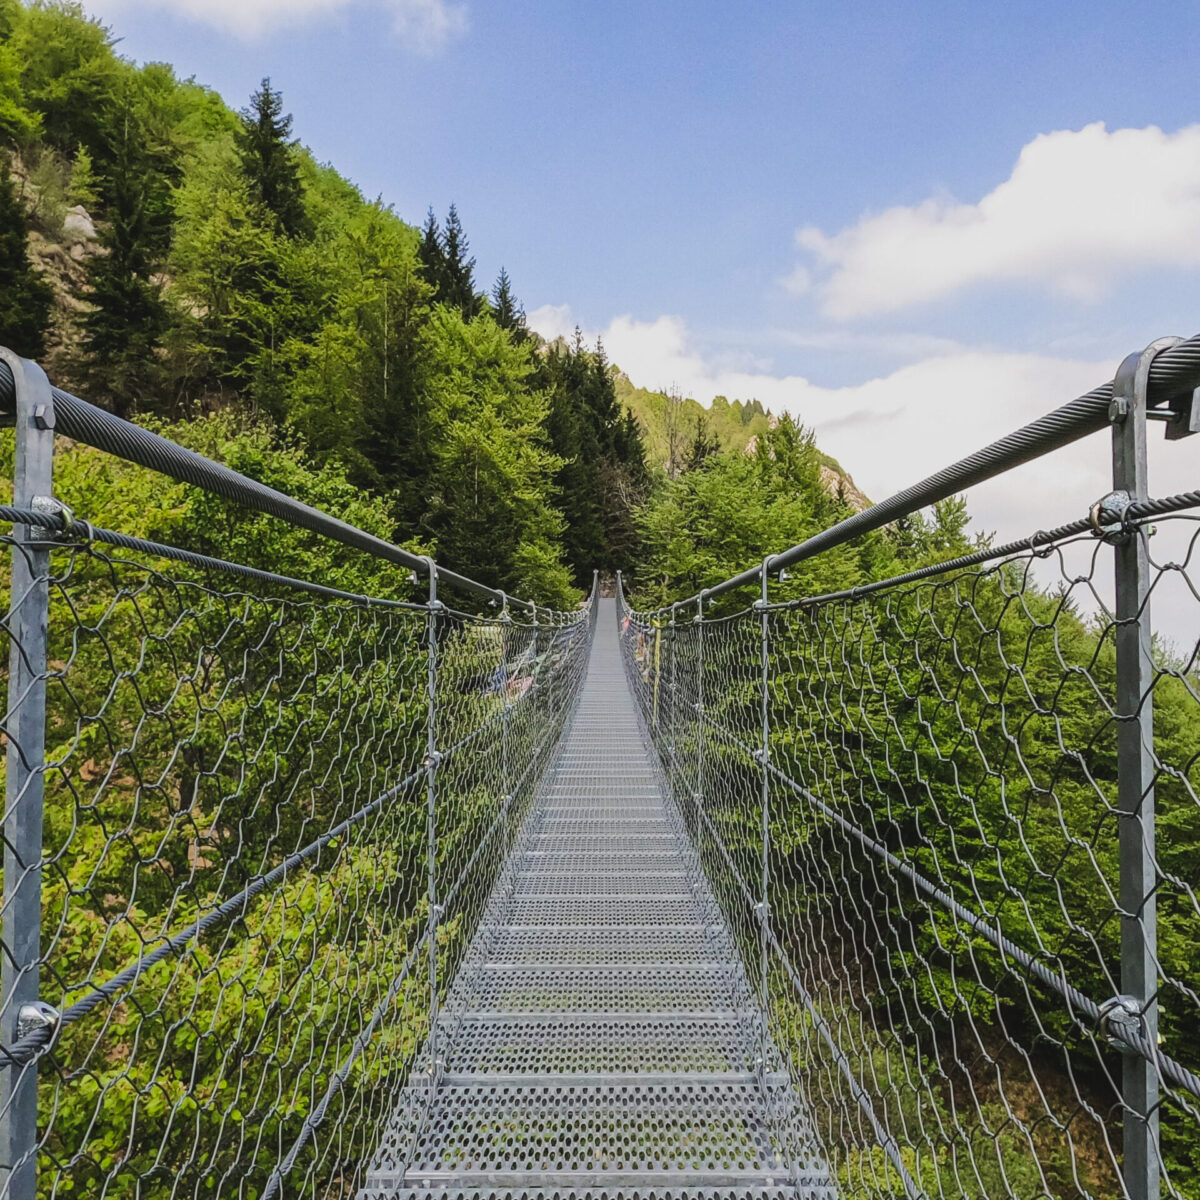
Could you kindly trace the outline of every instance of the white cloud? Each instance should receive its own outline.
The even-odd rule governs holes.
[[[126,9],[151,7],[210,25],[243,39],[253,40],[277,33],[286,26],[307,24],[353,7],[357,0],[103,0],[104,15],[109,18]],[[421,54],[434,54],[452,39],[466,32],[469,24],[466,5],[448,0],[370,0],[378,7],[391,12],[396,35],[409,48]]]
[[[394,13],[394,22],[397,35],[413,49],[425,54],[437,53],[446,43],[468,31],[468,19],[465,5],[439,0],[390,0]]]
[[[831,235],[809,226],[796,232],[797,244],[829,273],[816,289],[825,315],[851,320],[944,298],[972,285],[994,282],[1032,285],[1069,298],[1090,302],[1102,299],[1119,279],[1141,269],[1200,266],[1200,125],[1169,134],[1157,128],[1108,130],[1102,122],[1074,131],[1060,131],[1039,136],[1023,148],[1010,177],[976,203],[958,203],[946,197],[932,197],[915,206],[894,207]],[[808,281],[809,270],[804,265],[782,281],[791,291]]]
[[[815,431],[819,447],[833,455],[873,499],[883,499],[1087,391],[1115,371],[1116,360],[1067,358],[964,347],[950,342],[883,377],[844,387],[823,387],[805,378],[726,368],[697,349],[684,320],[673,315],[642,322],[627,315],[614,318],[605,329],[584,331],[589,340],[602,335],[609,356],[637,385],[661,390],[676,386],[707,405],[718,394],[744,400],[755,398],[775,412],[789,412]],[[1084,516],[1090,503],[1110,489],[1110,453],[1105,437],[1098,435],[973,489],[969,504],[977,529],[996,530],[1004,541]],[[1156,438],[1152,479],[1156,495],[1194,487],[1194,454]],[[529,323],[546,337],[571,332],[575,324],[568,306],[545,306],[529,314]]]

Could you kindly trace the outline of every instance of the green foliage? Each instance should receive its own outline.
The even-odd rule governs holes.
[[[687,596],[718,583],[734,572],[762,562],[767,555],[801,541],[852,512],[843,499],[825,489],[820,472],[825,460],[807,432],[785,416],[758,437],[753,454],[738,449],[715,454],[704,433],[704,453],[697,469],[684,471],[675,478],[661,477],[638,518],[643,548],[636,579],[639,602],[652,606]],[[800,565],[779,595],[787,596],[852,585],[885,570],[896,560],[882,537],[870,537]]]
[[[625,376],[618,374],[615,380],[617,400],[636,420],[644,440],[649,461],[674,475],[684,468],[689,448],[693,442],[698,425],[703,427],[705,435],[722,451],[743,451],[770,429],[773,419],[756,399],[745,403],[717,395],[707,409],[697,401],[676,393],[658,392],[636,387]]]
[[[554,471],[562,464],[550,450],[544,431],[547,404],[541,394],[525,386],[532,370],[528,345],[515,345],[489,315],[469,322],[456,310],[438,306],[426,333],[437,344],[426,385],[440,435],[434,454],[433,495],[429,524],[436,537],[439,556],[449,563],[471,562],[483,583],[566,608],[575,594],[559,551],[563,517],[552,504]]]
[[[0,156],[0,342],[22,356],[35,358],[44,353],[46,331],[49,325],[52,296],[51,289],[30,262],[28,257],[26,220],[14,193],[7,160]]]

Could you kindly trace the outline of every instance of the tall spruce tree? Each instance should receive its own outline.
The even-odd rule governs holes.
[[[271,88],[270,77],[264,77],[260,89],[252,95],[249,109],[241,111],[242,125],[236,136],[243,171],[251,197],[271,214],[280,232],[292,238],[307,236],[312,229],[304,204],[303,189],[292,138],[292,115],[283,113],[282,93]]]
[[[517,339],[521,340],[528,336],[525,312],[513,293],[510,278],[505,268],[502,267],[491,295],[491,307],[493,318],[500,327],[505,329]]]
[[[476,294],[473,275],[476,259],[468,257],[469,245],[454,203],[449,207],[442,239],[445,266],[444,295],[438,295],[441,301],[459,309],[465,319],[469,320],[478,314],[480,309],[480,297]]]
[[[83,316],[85,358],[81,368],[93,396],[106,402],[119,415],[126,416],[156,395],[161,373],[158,349],[169,320],[156,274],[169,230],[169,213],[164,210],[164,192],[169,186],[159,157],[148,148],[146,135],[126,110],[113,133],[112,164],[104,183],[109,198],[101,240],[108,253],[92,259],[88,269],[90,311]]]
[[[29,260],[27,244],[27,223],[13,188],[8,160],[0,157],[0,343],[24,357],[37,358],[45,354],[45,334],[50,322],[52,290]]]
[[[446,290],[446,262],[441,229],[431,205],[421,232],[421,239],[418,250],[418,258],[426,282],[433,288],[433,300],[441,302]]]

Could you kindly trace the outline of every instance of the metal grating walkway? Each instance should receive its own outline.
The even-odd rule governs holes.
[[[621,667],[612,601],[603,601],[587,677],[575,719],[502,874],[438,1024],[442,1072],[430,1072],[428,1049],[402,1095],[358,1200],[481,1200],[485,1197],[673,1197],[700,1200],[831,1200],[834,1195],[779,1055],[764,1034],[764,1024],[723,919],[644,741]]]

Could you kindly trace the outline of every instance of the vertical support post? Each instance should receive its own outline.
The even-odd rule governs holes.
[[[668,728],[668,784],[673,798],[677,788],[677,738],[678,734],[677,705],[676,610],[673,604],[668,625],[669,678],[666,697]]]
[[[654,680],[653,691],[653,716],[652,725],[656,731],[659,727],[660,660],[661,622],[661,617],[656,616],[653,623],[654,633],[654,641],[652,667]]]
[[[427,936],[428,940],[430,1005],[430,1028],[429,1039],[431,1063],[430,1089],[435,1089],[441,1066],[439,1056],[438,1021],[439,1016],[437,939],[441,913],[437,885],[437,822],[436,818],[437,770],[439,763],[437,715],[437,684],[439,641],[439,623],[443,607],[437,596],[437,568],[432,559],[426,559],[429,575],[429,597],[427,609],[427,692],[426,817],[427,886],[429,911]]]
[[[0,1040],[11,1046],[39,1010],[39,986],[47,659],[50,555],[45,532],[30,526],[14,526],[11,577],[9,690],[4,729],[7,741],[5,798],[3,802],[4,882],[2,929],[3,965],[0,974]],[[54,413],[50,384],[40,367],[1,348],[0,356],[11,368],[14,380],[16,437],[13,504],[20,509],[51,508]],[[37,1058],[21,1066],[11,1065],[0,1073],[0,1192],[9,1200],[35,1200],[37,1169]]]
[[[1115,628],[1120,897],[1122,925],[1121,952],[1121,988],[1127,1003],[1136,1012],[1142,1037],[1152,1046],[1157,1044],[1157,968],[1155,818],[1151,633],[1147,532],[1137,527],[1115,536]],[[1178,339],[1163,339],[1122,362],[1115,378],[1110,414],[1113,424],[1113,496],[1107,499],[1117,507],[1148,498],[1147,437],[1147,383],[1153,357]],[[1123,1170],[1125,1189],[1130,1200],[1158,1200],[1160,1192],[1159,1099],[1157,1068],[1141,1054],[1127,1052],[1123,1064]]]
[[[759,750],[761,767],[761,894],[758,910],[761,971],[760,976],[760,1001],[763,1018],[762,1041],[760,1068],[764,1070],[767,1056],[768,1022],[768,956],[769,884],[769,849],[770,827],[769,793],[770,727],[769,686],[770,678],[768,592],[768,571],[771,560],[769,556],[761,566],[761,597],[755,607],[759,609],[761,630],[761,745]]]
[[[703,592],[701,592],[697,605],[697,612],[693,620],[697,631],[697,688],[696,711],[696,736],[697,740],[695,782],[693,797],[697,825],[696,836],[699,837],[699,810],[704,802],[704,770],[705,722],[705,705],[704,677],[705,665],[704,651],[705,645],[703,609]]]
[[[511,832],[510,825],[512,817],[511,807],[513,802],[510,751],[512,706],[510,701],[508,664],[509,654],[509,633],[512,622],[507,595],[502,592],[500,655],[500,680],[502,704],[501,731],[501,775],[504,834],[503,847],[504,859],[506,863],[509,855]]]

